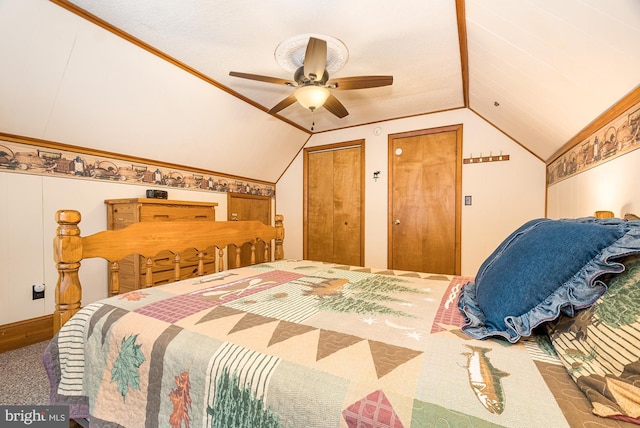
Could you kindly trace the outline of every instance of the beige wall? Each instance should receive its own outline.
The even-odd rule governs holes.
[[[54,296],[57,274],[53,260],[52,243],[56,228],[55,212],[60,209],[78,209],[83,216],[80,227],[83,236],[106,229],[106,209],[103,200],[115,198],[144,197],[145,190],[152,187],[105,181],[97,182],[92,180],[72,179],[13,173],[0,170],[0,252],[0,325],[37,317],[52,313],[55,305]],[[83,261],[80,278],[83,285],[83,305],[107,296],[107,277],[106,262],[100,259]],[[227,193],[190,191],[181,189],[169,189],[170,199],[217,202],[216,215],[217,220],[227,220]],[[45,300],[32,300],[31,286],[38,283],[45,283]]]
[[[275,181],[308,138],[308,134],[224,91],[210,83],[47,0],[2,0],[0,4],[0,57],[3,65],[0,69],[0,132],[139,157],[271,182]],[[250,152],[252,156],[239,155]]]
[[[612,210],[616,216],[620,217],[630,212],[640,216],[640,192],[637,187],[640,182],[640,150],[636,150],[626,154],[550,186],[548,190],[547,213],[550,218],[572,218],[589,216],[598,210]]]
[[[364,138],[366,147],[365,206],[365,266],[387,268],[387,180],[388,134],[463,123],[463,157],[496,154],[509,154],[512,160],[478,165],[464,165],[462,173],[462,196],[472,195],[473,205],[462,207],[462,274],[472,276],[486,257],[513,229],[530,219],[544,216],[545,202],[545,164],[468,109],[452,111],[351,128],[314,135],[308,143],[308,147],[360,139]],[[303,222],[302,153],[300,153],[276,185],[277,212],[285,216],[286,237],[285,242],[285,256],[291,258],[303,258]],[[374,182],[373,171],[381,171],[380,178]],[[373,132],[380,127],[380,136]]]

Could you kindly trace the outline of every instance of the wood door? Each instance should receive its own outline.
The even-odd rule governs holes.
[[[334,145],[311,148],[304,151],[304,175],[305,179],[304,204],[305,227],[304,232],[304,258],[308,259],[349,265],[362,266],[364,261],[363,213],[364,207],[364,140],[359,140]]]
[[[391,269],[450,274],[460,274],[460,216],[461,168],[461,149],[462,125],[446,127],[393,135],[389,135],[389,168],[390,172],[389,189],[390,200],[389,207],[389,241],[388,262]]]
[[[271,198],[267,196],[263,196],[237,193],[228,193],[228,216],[227,220],[232,221],[248,221],[246,220],[260,221],[265,224],[271,225]],[[246,266],[250,264],[251,258],[251,245],[248,243],[241,248],[241,266]],[[264,243],[259,242],[256,246],[256,263],[264,262]],[[233,266],[235,258],[235,251],[228,251],[228,258],[229,266]]]

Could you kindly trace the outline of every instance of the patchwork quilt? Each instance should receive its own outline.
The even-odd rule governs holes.
[[[513,344],[500,340],[474,340],[459,331],[463,321],[456,304],[459,290],[470,278],[354,267],[299,260],[286,260],[242,268],[128,293],[90,304],[64,325],[45,351],[44,360],[51,383],[51,404],[69,406],[72,419],[86,418],[91,426],[162,427],[418,427],[436,426],[477,427],[491,426],[536,427],[624,426],[624,422],[593,416],[590,404],[567,373],[544,334]]]

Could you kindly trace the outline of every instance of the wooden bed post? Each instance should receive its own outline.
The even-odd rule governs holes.
[[[59,225],[54,240],[54,258],[58,272],[58,279],[55,292],[55,311],[53,315],[53,329],[54,335],[59,331],[63,324],[73,316],[80,308],[82,292],[78,274],[83,251],[78,223],[82,220],[79,211],[69,210],[61,210],[56,212],[56,221]]]
[[[274,256],[275,260],[280,260],[284,258],[283,242],[284,238],[284,229],[283,225],[284,217],[283,215],[275,215],[275,222],[276,234],[275,243]]]

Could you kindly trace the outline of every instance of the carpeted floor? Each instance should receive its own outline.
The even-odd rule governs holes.
[[[0,353],[0,405],[49,405],[49,382],[42,361],[42,355],[49,341],[39,343],[11,351]]]

